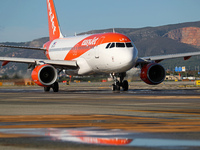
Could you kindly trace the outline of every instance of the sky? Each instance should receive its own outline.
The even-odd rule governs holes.
[[[200,0],[97,0],[54,0],[55,5],[62,33],[66,36],[72,36],[76,33],[86,32],[86,31],[102,29],[113,28],[140,28],[150,26],[154,27],[158,26],[188,22],[200,21]],[[48,30],[47,11],[46,0],[0,0],[1,3],[0,8],[0,42],[24,42],[33,40],[39,38],[48,36]]]

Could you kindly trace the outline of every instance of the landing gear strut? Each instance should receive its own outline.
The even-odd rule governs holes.
[[[123,91],[128,91],[129,85],[128,86],[128,81],[126,80],[124,80],[124,78],[126,75],[125,71],[124,73],[120,73],[118,74],[112,73],[110,74],[114,81],[114,84],[112,84],[112,91],[120,91],[120,87],[124,88],[123,89]],[[116,78],[119,77],[120,79],[120,81]]]
[[[52,88],[54,92],[58,92],[59,90],[59,85],[57,81],[55,83],[50,86],[46,87],[44,87],[44,91],[47,92],[51,91],[50,90],[50,88]]]

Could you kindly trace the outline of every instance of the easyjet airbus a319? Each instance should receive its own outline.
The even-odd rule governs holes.
[[[161,60],[173,58],[183,57],[185,60],[195,55],[200,55],[200,52],[185,53],[169,55],[155,56],[146,57],[138,58],[138,51],[133,43],[130,38],[125,35],[118,33],[104,33],[88,35],[84,35],[71,37],[63,37],[59,25],[57,17],[53,0],[46,0],[47,4],[48,17],[49,33],[49,41],[43,45],[43,48],[28,47],[24,47],[7,45],[0,45],[0,47],[5,47],[27,49],[39,50],[44,51],[46,56],[49,59],[20,58],[10,57],[0,57],[3,66],[10,62],[26,63],[31,65],[33,67],[32,76],[33,81],[38,85],[44,87],[44,91],[48,91],[52,88],[54,92],[59,92],[59,86],[57,80],[58,73],[63,70],[66,70],[66,74],[71,75],[86,75],[95,74],[106,73],[111,75],[114,81],[112,86],[112,90],[120,90],[121,87],[125,91],[127,91],[129,86],[127,80],[124,80],[127,71],[134,67],[141,66],[141,71],[140,76],[142,80],[148,84],[155,85],[160,83],[164,81],[165,77],[165,70],[162,65],[158,64]]]

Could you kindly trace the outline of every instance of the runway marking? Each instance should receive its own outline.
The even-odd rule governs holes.
[[[30,135],[22,134],[10,134],[0,133],[0,138],[13,138],[26,137],[39,137],[35,135],[31,135],[29,134]]]
[[[165,105],[174,105],[172,106],[177,105],[186,105],[191,103],[163,103],[162,101],[159,103],[147,103],[146,102],[144,103],[133,104],[136,105],[149,105],[147,106],[152,105],[162,105],[160,104]]]
[[[144,112],[159,113],[165,113],[180,114],[185,114],[192,115],[190,114],[195,115],[200,115],[200,110],[196,110],[198,109],[194,110],[122,110],[125,111],[140,112]]]
[[[0,116],[0,129],[19,128],[66,128],[95,127],[99,127],[107,129],[119,129],[128,130],[136,132],[200,132],[200,119],[174,119],[176,118],[171,119],[147,117],[120,116],[114,115],[34,115],[26,116]],[[0,134],[0,137],[7,137],[7,135]]]
[[[133,98],[142,99],[200,99],[200,96],[140,96],[142,95],[138,96],[126,95],[128,96],[112,96],[112,99],[129,98]]]
[[[105,95],[104,99],[106,98],[110,99],[114,99],[118,100],[123,99],[138,99],[149,100],[153,99],[154,100],[161,99],[165,100],[166,99],[196,99],[200,99],[200,96],[186,96],[188,95],[180,96],[158,96],[152,95],[154,96],[148,95],[149,96],[137,95],[132,95],[132,94],[124,96],[125,95],[117,95],[117,96],[110,93],[109,95]],[[17,95],[18,99],[16,99],[18,101],[20,96],[21,100],[25,100],[30,99],[30,100],[35,99],[37,98],[32,96],[33,97],[24,96],[20,93],[1,93],[1,97],[7,96],[8,94],[11,95]],[[37,97],[41,99],[38,101],[43,101],[48,99],[51,100],[57,99],[57,97],[53,97],[45,95],[43,97],[44,93],[37,93],[42,95]],[[82,95],[71,93],[73,94],[69,93],[71,97],[71,99],[77,99],[75,98],[86,99],[82,97]],[[64,99],[65,101],[66,99],[65,93],[59,93],[58,96],[60,99],[60,101]],[[94,97],[87,98],[88,101],[88,99],[95,100],[102,99],[102,93],[101,96],[97,97],[92,96]],[[91,93],[95,95],[97,94],[93,93]],[[13,100],[15,100],[13,97],[12,101]]]

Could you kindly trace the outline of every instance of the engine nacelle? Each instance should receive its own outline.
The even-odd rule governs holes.
[[[31,74],[33,80],[36,84],[40,86],[44,86],[44,87],[52,85],[57,79],[57,73],[56,69],[52,66],[47,64],[42,65],[36,66],[32,72],[32,76]]]
[[[165,77],[165,70],[163,66],[159,64],[155,63],[149,63],[151,64],[146,64],[142,67],[140,77],[144,82],[151,85],[155,85],[159,84],[164,81]]]

